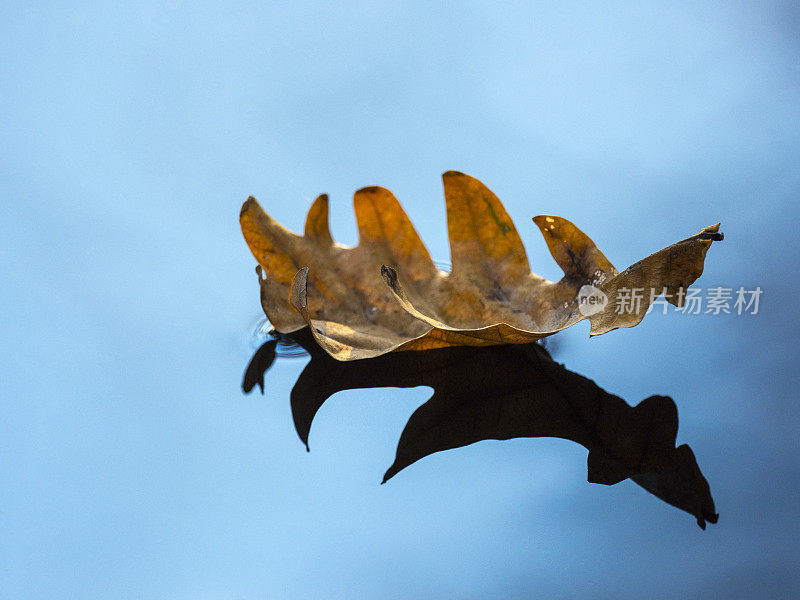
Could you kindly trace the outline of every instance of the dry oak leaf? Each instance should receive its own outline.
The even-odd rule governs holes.
[[[271,218],[251,196],[240,212],[240,224],[247,244],[258,262],[262,310],[278,332],[290,333],[309,326],[318,344],[335,359],[346,361],[368,358],[399,350],[422,350],[453,346],[482,346],[529,342],[549,336],[588,317],[591,336],[639,324],[652,300],[650,289],[665,293],[668,301],[680,307],[684,290],[702,274],[706,252],[714,240],[724,239],[717,223],[644,259],[619,273],[588,236],[565,218],[545,215],[534,217],[552,255],[565,274],[559,282],[551,282],[531,272],[526,252],[514,225],[499,199],[478,179],[451,170],[443,175],[452,268],[449,274],[437,268],[405,212],[389,190],[379,187],[364,187],[354,194],[354,206],[359,235],[358,246],[346,247],[333,241],[328,226],[328,196],[320,195],[309,209],[302,237],[290,232]],[[600,289],[607,299],[602,310],[586,317],[579,309],[579,291],[588,284]],[[618,296],[631,289],[644,289],[640,302],[618,311]]]

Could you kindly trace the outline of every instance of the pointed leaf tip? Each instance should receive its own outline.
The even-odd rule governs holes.
[[[570,221],[564,218],[551,215],[538,215],[532,219],[539,229],[553,258],[565,274],[565,279],[571,279],[580,284],[587,283],[594,284],[618,274],[617,270],[596,245],[592,239]]]
[[[333,242],[329,227],[329,199],[327,194],[321,194],[314,201],[308,211],[306,218],[304,229],[304,237],[326,245],[332,245]]]
[[[260,206],[256,199],[252,196],[249,196],[243,204],[240,210],[240,218],[250,211],[260,207]]]

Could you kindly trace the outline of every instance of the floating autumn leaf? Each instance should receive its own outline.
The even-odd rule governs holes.
[[[534,343],[476,348],[466,347],[395,353],[361,361],[343,362],[335,360],[320,349],[307,329],[291,335],[312,357],[291,391],[291,407],[296,429],[306,447],[313,418],[327,398],[342,390],[362,388],[431,386],[435,394],[412,414],[401,436],[394,462],[384,476],[384,482],[408,466],[430,454],[471,444],[482,440],[527,437],[555,437],[575,441],[589,450],[587,461],[589,482],[611,485],[628,478],[666,502],[694,515],[700,526],[718,521],[707,481],[702,474],[688,445],[675,446],[678,424],[677,407],[668,396],[651,396],[633,407],[586,378],[553,361],[545,349]],[[274,339],[253,355],[242,385],[247,392],[259,381],[263,387],[263,373],[273,363]]]
[[[452,268],[449,274],[438,269],[398,201],[386,188],[368,187],[355,192],[354,205],[359,234],[359,245],[349,248],[334,242],[328,227],[328,196],[319,196],[310,208],[302,237],[287,230],[267,215],[254,198],[249,198],[242,207],[239,221],[247,244],[259,264],[261,301],[265,314],[278,332],[291,333],[309,325],[318,344],[336,359],[345,361],[373,357],[397,350],[422,350],[453,346],[480,346],[529,342],[549,336],[588,317],[591,336],[640,323],[653,298],[649,290],[663,291],[671,303],[681,306],[684,290],[702,274],[705,254],[713,241],[723,239],[717,224],[645,258],[620,274],[589,237],[566,219],[543,215],[534,218],[554,259],[564,271],[564,278],[554,283],[532,273],[526,253],[514,225],[498,198],[477,179],[452,171],[443,175]],[[587,286],[606,302],[596,311],[582,310],[580,303]],[[646,290],[640,300],[619,311],[622,295],[633,289]]]

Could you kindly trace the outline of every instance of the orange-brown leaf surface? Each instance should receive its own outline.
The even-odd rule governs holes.
[[[260,295],[264,312],[277,331],[288,334],[308,325],[318,344],[337,360],[358,360],[400,350],[422,350],[453,346],[481,346],[529,342],[549,336],[588,317],[591,336],[640,323],[653,298],[649,290],[665,291],[668,301],[680,306],[681,292],[701,275],[706,252],[714,240],[722,240],[718,224],[702,229],[699,233],[651,255],[619,273],[589,237],[565,218],[542,215],[534,218],[553,257],[565,273],[562,279],[553,283],[533,273],[517,230],[498,198],[477,179],[451,170],[443,175],[452,268],[449,274],[437,268],[401,205],[388,189],[367,186],[354,194],[354,206],[360,241],[354,248],[334,243],[328,227],[328,197],[318,196],[308,213],[303,236],[292,233],[273,220],[251,196],[244,204],[239,217],[243,235],[259,266]],[[595,286],[608,298],[602,309],[586,317],[579,309],[579,293],[584,286]],[[634,289],[644,289],[640,302],[618,309],[623,295]]]

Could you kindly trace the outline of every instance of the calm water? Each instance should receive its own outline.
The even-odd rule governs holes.
[[[0,598],[614,598],[796,598],[799,594],[800,493],[796,285],[800,136],[798,13],[792,2],[653,6],[441,5],[135,3],[124,5],[28,3],[0,7],[0,132],[1,389],[0,450]],[[443,383],[428,379],[377,378],[359,388],[317,388],[328,397],[313,417],[308,452],[296,433],[290,397],[310,357],[281,358],[299,350],[279,345],[262,394],[241,392],[244,369],[262,339],[251,336],[261,315],[253,260],[237,226],[239,207],[252,193],[276,220],[297,232],[315,195],[330,194],[333,237],[346,245],[357,241],[350,199],[356,188],[379,183],[396,193],[434,257],[449,257],[440,174],[450,168],[479,177],[501,198],[520,232],[534,271],[553,280],[562,276],[530,218],[538,214],[562,215],[584,229],[619,269],[720,220],[726,239],[710,249],[699,287],[763,288],[758,314],[651,314],[638,327],[591,338],[584,323],[558,335],[553,359],[634,406],[652,395],[672,397],[680,419],[676,444],[689,444],[710,487],[719,521],[701,531],[692,515],[663,501],[629,479],[611,486],[587,483],[587,448],[568,439],[545,437],[486,440],[425,456],[380,485],[408,421]],[[534,377],[519,357],[502,362]]]

